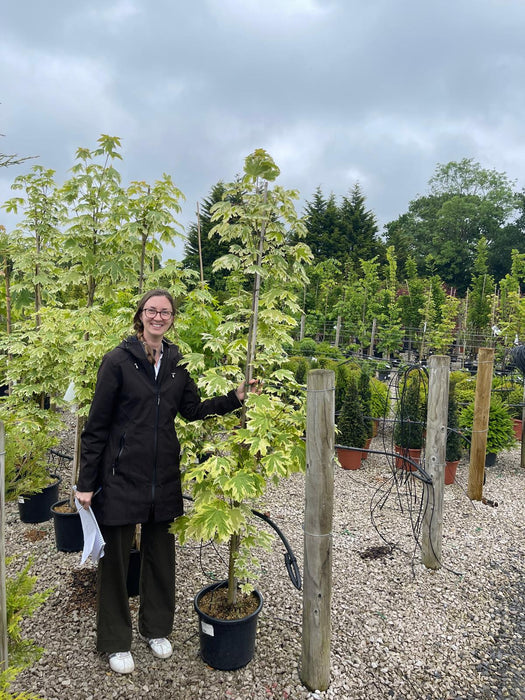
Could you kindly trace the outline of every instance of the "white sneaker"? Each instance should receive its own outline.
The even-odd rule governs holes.
[[[158,658],[165,659],[169,658],[173,652],[172,646],[168,639],[164,638],[148,638],[140,635],[143,640],[148,644],[152,651],[153,655]]]
[[[110,667],[114,672],[122,674],[127,674],[133,672],[135,667],[133,658],[131,652],[127,651],[125,652],[119,652],[113,653],[109,655],[109,661]]]

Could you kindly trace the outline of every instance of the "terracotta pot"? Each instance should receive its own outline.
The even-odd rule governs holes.
[[[372,438],[368,438],[365,445],[365,449],[369,449],[372,441]],[[361,457],[363,460],[368,458],[368,452],[362,452],[361,455]]]
[[[421,454],[421,448],[405,448],[395,444],[395,452],[401,456],[396,458],[396,468],[408,471],[416,471],[417,469],[411,464],[405,461],[403,458],[408,458],[417,464],[421,463],[420,462]]]
[[[516,439],[520,441],[521,441],[522,437],[522,419],[515,419],[514,417],[513,422],[514,434]]]
[[[449,485],[454,483],[456,475],[457,467],[459,463],[459,459],[455,461],[447,461],[445,464],[445,474],[444,481],[445,485]]]
[[[360,468],[361,464],[361,457],[362,453],[360,450],[356,449],[337,448],[337,456],[342,468],[348,470],[355,470]]]

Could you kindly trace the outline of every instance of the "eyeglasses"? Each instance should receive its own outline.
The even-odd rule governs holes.
[[[145,315],[148,319],[153,319],[159,314],[163,320],[169,320],[173,316],[173,312],[165,309],[160,311],[151,307],[142,309]]]

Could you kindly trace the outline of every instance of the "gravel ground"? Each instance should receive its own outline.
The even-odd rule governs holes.
[[[525,698],[525,585],[523,576],[525,545],[525,469],[520,469],[520,450],[516,449],[499,455],[495,466],[487,469],[484,493],[488,503],[471,502],[466,495],[468,464],[459,465],[456,483],[445,487],[443,527],[443,567],[434,572],[421,565],[412,525],[418,514],[419,493],[412,477],[402,480],[385,455],[371,454],[358,471],[334,470],[333,569],[331,663],[331,684],[325,692],[309,691],[300,681],[302,592],[292,586],[284,565],[283,548],[277,539],[272,552],[262,557],[262,575],[257,585],[265,600],[259,619],[255,657],[246,667],[234,672],[220,672],[207,667],[199,657],[197,621],[193,608],[193,595],[213,577],[224,578],[224,553],[209,546],[177,547],[177,606],[175,628],[171,636],[175,654],[168,660],[156,660],[136,634],[132,648],[137,670],[127,677],[111,673],[106,658],[95,651],[94,569],[90,562],[80,567],[80,554],[56,552],[52,521],[35,525],[20,523],[16,503],[6,507],[7,553],[20,555],[10,571],[20,568],[31,554],[36,558],[31,572],[38,576],[37,589],[54,588],[49,600],[23,625],[25,635],[46,649],[39,662],[20,673],[11,690],[31,691],[48,700],[108,698],[217,699],[261,700],[270,698],[313,699],[462,699]],[[265,510],[284,533],[296,555],[302,572],[303,546],[304,476],[298,475],[269,492]],[[391,449],[391,432],[385,431],[373,440],[372,449]],[[372,523],[371,506],[382,502],[382,509],[375,508]],[[132,598],[132,610],[137,613],[137,598]]]

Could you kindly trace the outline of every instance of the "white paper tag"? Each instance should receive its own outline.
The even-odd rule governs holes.
[[[203,633],[209,636],[214,637],[214,627],[211,625],[203,621],[201,621],[201,626]]]

